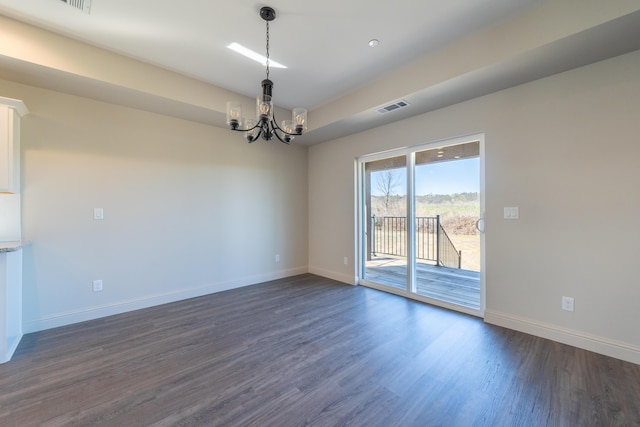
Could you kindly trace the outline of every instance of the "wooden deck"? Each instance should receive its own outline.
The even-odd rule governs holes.
[[[417,294],[423,296],[474,309],[480,309],[480,272],[436,266],[430,263],[416,262],[416,268],[417,272],[416,281]],[[387,256],[379,256],[368,262],[365,276],[366,280],[399,289],[406,290],[406,259]]]

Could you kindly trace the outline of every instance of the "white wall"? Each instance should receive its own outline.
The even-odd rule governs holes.
[[[242,135],[223,129],[0,80],[0,95],[23,100],[32,113],[22,119],[22,183],[23,239],[33,242],[24,251],[24,327],[28,332],[295,274],[307,272],[307,148],[299,146],[285,146],[278,142],[247,144]],[[92,293],[93,279],[103,279],[104,292]],[[94,207],[104,208],[104,221],[93,220]],[[274,254],[280,254],[280,263],[275,263]]]
[[[640,134],[640,51],[615,58],[348,137],[311,147],[309,153],[309,265],[311,271],[348,282],[354,282],[355,267],[342,265],[342,257],[354,253],[354,159],[361,155],[468,134],[485,132],[486,141],[486,321],[498,324],[640,363],[640,334],[638,330],[638,302],[640,298],[640,282],[637,277],[640,207],[639,184]],[[502,219],[504,206],[519,206],[521,219],[517,221]],[[562,295],[575,297],[575,313],[564,312],[560,309]]]

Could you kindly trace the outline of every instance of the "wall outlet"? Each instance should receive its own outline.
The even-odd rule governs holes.
[[[281,255],[277,254],[275,256],[275,261],[276,263],[280,262],[280,256]]]
[[[574,298],[571,297],[567,297],[563,296],[562,299],[562,310],[567,311],[573,312],[574,310]]]
[[[102,208],[94,208],[94,220],[103,220],[104,218],[104,209]]]
[[[93,280],[93,292],[101,292],[103,289],[103,281],[101,280]]]
[[[344,265],[348,265],[348,257],[344,257],[343,261]]]

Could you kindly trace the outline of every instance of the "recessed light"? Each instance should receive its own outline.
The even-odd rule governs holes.
[[[373,48],[378,46],[379,44],[379,40],[375,39],[371,39],[368,43],[369,47],[371,47]]]
[[[260,54],[237,43],[233,42],[226,47],[248,58],[260,63],[265,67],[267,58]],[[269,58],[269,66],[275,68],[287,68],[286,66],[279,63]]]

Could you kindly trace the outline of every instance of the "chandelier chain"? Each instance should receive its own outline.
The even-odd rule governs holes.
[[[269,21],[266,21],[266,78],[269,79],[269,75],[270,69],[269,67],[270,63],[269,42],[270,41],[269,30]]]

